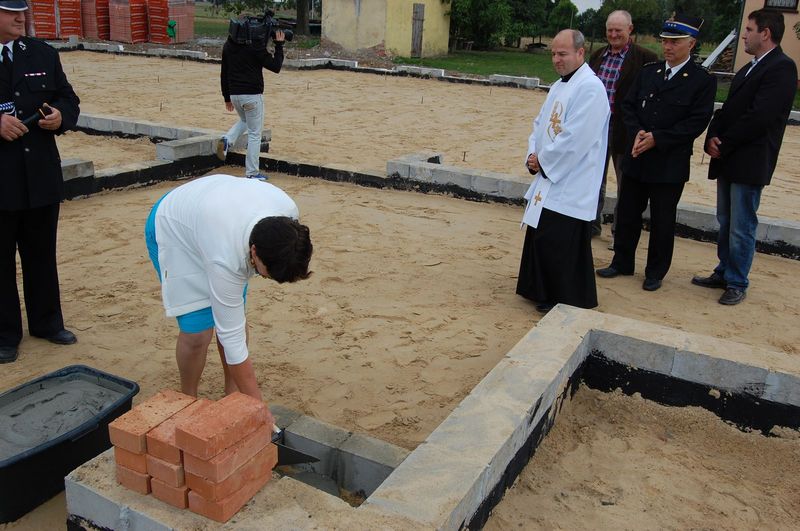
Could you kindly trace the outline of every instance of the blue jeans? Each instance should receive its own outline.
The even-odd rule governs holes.
[[[261,142],[264,118],[263,94],[246,95],[230,95],[231,101],[240,119],[232,127],[225,136],[231,146],[246,132],[248,136],[246,159],[246,176],[253,176],[259,174],[259,156],[261,149]]]
[[[748,276],[755,253],[756,231],[758,224],[757,210],[759,206],[763,186],[731,183],[723,179],[717,179],[717,219],[720,225],[717,250],[719,262],[714,271],[724,278],[729,287],[746,290],[749,284]]]

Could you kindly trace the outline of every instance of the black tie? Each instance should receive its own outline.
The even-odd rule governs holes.
[[[670,77],[671,73],[671,69],[669,68],[667,68],[665,72],[664,79],[664,81],[668,81]]]
[[[10,73],[12,69],[12,63],[9,50],[7,46],[3,46],[2,55],[2,59],[3,65],[7,68]]]

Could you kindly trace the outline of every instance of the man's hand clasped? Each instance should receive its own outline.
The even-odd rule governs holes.
[[[641,130],[636,135],[631,153],[632,157],[636,158],[643,153],[655,147],[655,140],[652,133]]]
[[[540,172],[540,167],[537,155],[535,153],[531,153],[528,157],[526,165],[530,172],[534,174]]]
[[[708,141],[705,147],[705,152],[710,155],[711,158],[721,158],[721,152],[719,148],[721,144],[721,140],[717,137],[711,137]]]
[[[27,133],[31,130],[24,125],[23,121],[10,114],[4,114],[0,116],[0,138],[6,141],[14,141]],[[55,131],[61,127],[62,121],[62,115],[58,109],[45,103],[42,108],[47,108],[50,112],[38,120],[37,125],[44,130]]]

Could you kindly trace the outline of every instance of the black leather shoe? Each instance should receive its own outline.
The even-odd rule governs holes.
[[[10,363],[16,361],[18,357],[18,347],[14,346],[0,346],[0,364],[6,363]]]
[[[723,294],[720,298],[718,302],[724,305],[736,305],[743,301],[746,297],[746,291],[735,288],[727,288]]]
[[[69,345],[73,344],[77,342],[77,338],[73,332],[63,329],[59,331],[49,335],[43,336],[35,336],[46,340],[56,344],[65,345]]]
[[[697,275],[694,276],[691,281],[692,284],[708,288],[717,288],[726,289],[727,287],[726,282],[722,276],[715,272],[713,272],[710,276],[704,277]]]
[[[623,273],[619,271],[615,268],[609,265],[608,267],[595,270],[597,275],[603,278],[613,278],[620,275],[629,276],[633,273]]]
[[[535,307],[537,311],[543,314],[545,314],[549,312],[554,306],[554,304],[548,303],[540,303],[535,305]]]
[[[646,278],[643,283],[642,288],[647,291],[655,291],[661,288],[662,284],[662,279],[654,279]]]

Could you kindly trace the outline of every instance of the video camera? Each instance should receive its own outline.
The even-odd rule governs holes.
[[[261,17],[247,16],[236,19],[230,19],[229,30],[229,37],[235,42],[239,44],[253,44],[266,46],[268,39],[274,39],[277,30],[283,30],[286,42],[293,40],[293,32],[288,29],[282,29],[279,21],[274,18],[274,12],[269,9],[265,9],[265,14]]]

